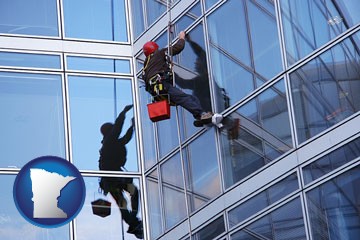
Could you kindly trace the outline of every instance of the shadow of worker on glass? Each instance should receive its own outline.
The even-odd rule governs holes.
[[[175,72],[175,81],[178,86],[184,89],[192,90],[192,95],[197,96],[199,100],[201,105],[205,111],[212,111],[210,94],[209,85],[209,80],[207,67],[206,54],[205,50],[197,43],[191,39],[190,34],[188,34],[184,37],[189,44],[196,56],[196,59],[194,64],[194,68],[196,76],[190,79],[184,78],[179,75]]]
[[[181,77],[179,74],[175,73],[175,81],[178,86],[184,89],[192,90],[192,94],[198,97],[201,105],[205,111],[212,111],[210,91],[209,82],[209,77],[207,65],[207,61],[206,52],[202,46],[190,38],[190,34],[187,34],[185,38],[189,44],[192,50],[196,54],[196,59],[194,64],[195,76],[189,79]],[[237,118],[233,118],[229,116],[225,118],[223,122],[226,130],[227,130],[229,139],[237,139],[240,125],[240,120]],[[218,102],[224,106],[220,107],[224,109],[230,107],[230,99],[224,88],[221,88],[214,80],[213,85],[215,95],[216,94]]]
[[[119,114],[114,123],[105,123],[101,126],[100,130],[103,136],[102,142],[102,146],[100,150],[99,167],[100,170],[115,171],[122,171],[127,159],[127,153],[126,144],[132,139],[134,124],[134,119],[132,119],[132,125],[127,130],[124,136],[120,137],[124,122],[126,113],[134,106],[132,105],[127,105],[120,114]],[[132,178],[102,177],[99,183],[104,195],[110,194],[116,202],[120,210],[123,219],[129,226],[127,232],[135,235],[138,239],[143,239],[143,232],[142,221],[137,217],[139,205],[139,192],[137,188],[134,184]],[[124,195],[126,191],[130,195],[131,203],[131,209],[128,209],[126,197]]]

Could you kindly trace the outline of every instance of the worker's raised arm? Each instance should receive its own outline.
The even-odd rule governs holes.
[[[179,34],[179,38],[177,42],[172,46],[171,53],[169,54],[176,55],[178,54],[184,49],[185,45],[185,32],[183,31],[182,30]]]

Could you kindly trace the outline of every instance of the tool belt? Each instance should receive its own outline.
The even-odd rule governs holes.
[[[156,102],[164,99],[164,96],[167,95],[167,92],[163,84],[164,81],[172,82],[172,73],[170,72],[165,72],[163,73],[159,73],[150,78],[147,83],[146,89],[153,97],[153,102]]]

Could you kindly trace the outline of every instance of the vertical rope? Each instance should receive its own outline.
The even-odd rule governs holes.
[[[114,119],[118,118],[117,117],[117,99],[116,84],[116,80],[114,77],[113,87],[114,85],[114,96],[113,94],[114,98]]]
[[[179,150],[181,165],[183,177],[182,176],[183,182],[185,199],[186,217],[188,220],[188,225],[190,233],[191,231],[191,227],[189,217],[189,208],[188,197],[186,181],[186,168],[185,163],[183,157],[183,152],[181,140],[180,123],[180,118],[179,120],[180,115],[179,113],[180,109],[176,105],[176,115],[179,145]],[[172,29],[171,18],[171,0],[168,0],[167,3],[168,26],[168,52],[170,60],[172,75],[173,86],[175,87],[175,76],[172,63],[173,63],[173,57],[171,43],[172,43],[171,38]],[[190,234],[190,238],[191,240],[191,236]]]
[[[168,23],[168,27],[167,31],[168,35],[168,55],[171,66],[170,67],[172,73],[173,79],[172,78],[173,84],[174,87],[175,85],[175,80],[173,72],[172,64],[173,58],[171,43],[172,43],[171,38],[172,29],[172,25],[171,20],[172,22],[171,15],[171,0],[168,0],[167,3],[167,7]]]

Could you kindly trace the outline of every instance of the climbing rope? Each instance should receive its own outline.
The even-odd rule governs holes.
[[[172,65],[173,57],[171,44],[172,42],[171,38],[172,30],[172,25],[171,20],[172,22],[171,15],[171,0],[167,0],[167,7],[168,25],[167,33],[168,35],[168,55],[169,59],[170,69],[172,73],[172,76],[173,86],[175,86],[175,79]]]

